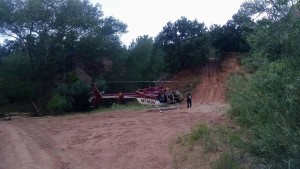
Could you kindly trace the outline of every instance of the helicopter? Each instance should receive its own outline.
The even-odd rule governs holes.
[[[183,95],[178,91],[180,90],[173,90],[167,87],[161,86],[157,86],[140,89],[139,89],[134,92],[129,93],[125,93],[121,92],[112,94],[107,94],[103,92],[100,92],[97,87],[94,83],[91,83],[92,93],[93,95],[89,98],[89,102],[90,102],[92,107],[98,108],[104,100],[109,99],[113,99],[120,103],[124,102],[126,100],[131,100],[136,99],[140,104],[154,106],[159,109],[158,107],[167,106],[173,104],[182,102],[184,99]]]

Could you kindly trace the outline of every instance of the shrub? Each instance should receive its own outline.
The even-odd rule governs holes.
[[[69,103],[71,103],[73,112],[74,111],[84,111],[88,110],[90,105],[88,101],[89,97],[89,94],[90,90],[88,84],[87,84],[80,80],[75,80],[77,81],[67,84],[63,84],[59,86],[56,90],[56,94],[57,93],[60,95],[65,97]]]
[[[61,114],[69,110],[70,110],[71,106],[67,99],[65,97],[58,95],[54,95],[54,97],[52,97],[52,98],[49,102],[47,106],[47,110],[50,114],[57,115]]]
[[[300,74],[292,69],[286,62],[278,60],[258,70],[252,77],[248,78],[238,75],[232,77],[229,82],[229,99],[231,106],[231,114],[240,124],[248,129],[248,139],[243,147],[247,152],[257,157],[259,163],[264,166],[271,168],[294,168],[300,164],[300,135],[299,131],[300,127],[300,115],[299,111],[300,101]]]

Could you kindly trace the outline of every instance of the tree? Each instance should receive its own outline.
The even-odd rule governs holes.
[[[92,58],[89,60],[99,61],[99,57],[96,56],[96,52],[101,52],[103,56],[111,57],[107,53],[111,52],[116,45],[120,48],[120,43],[119,36],[126,31],[126,25],[117,20],[112,17],[104,18],[100,5],[92,6],[88,0],[0,0],[0,35],[11,38],[14,48],[14,52],[27,58],[29,62],[28,68],[32,72],[30,81],[37,84],[38,98],[42,96],[53,82],[53,81],[58,74],[69,72],[74,70],[76,65],[76,61],[85,60],[82,58]],[[92,51],[85,53],[84,48]]]
[[[246,1],[241,8],[241,12],[251,17],[261,16],[256,19],[256,26],[249,39],[251,47],[250,62],[246,63],[252,66],[257,64],[254,74],[248,77],[235,76],[229,84],[229,99],[231,103],[232,113],[240,123],[248,129],[248,140],[246,140],[244,145],[245,151],[254,156],[260,166],[271,168],[297,168],[300,164],[299,158],[300,146],[299,132],[300,128],[299,122],[300,74],[300,70],[299,66],[300,60],[300,45],[299,41],[300,37],[300,22],[299,17],[300,5],[299,1],[289,0],[262,0],[260,1]]]
[[[245,52],[249,51],[250,47],[248,43],[247,38],[253,31],[255,24],[251,19],[250,17],[243,15],[241,14],[243,13],[238,12],[237,14],[233,15],[232,19],[227,22],[226,25],[221,26],[217,25],[215,25],[211,26],[210,30],[211,40],[212,46],[218,50],[218,52]]]
[[[9,57],[5,57],[2,59],[0,71],[0,77],[4,79],[0,86],[0,90],[6,97],[8,99],[11,101],[18,101],[32,99],[36,97],[37,96],[37,92],[36,88],[38,84],[34,80],[35,76],[30,68],[30,63],[29,59],[25,55],[19,54],[14,54],[16,55],[12,55]]]
[[[154,42],[152,38],[147,35],[143,35],[145,36],[140,36],[134,41],[130,44],[128,51],[128,56],[126,60],[125,66],[126,78],[124,79],[131,81],[147,81],[156,80],[159,76],[162,70],[162,57],[161,57],[155,53],[154,52]],[[144,87],[150,84],[142,83],[137,83],[135,84],[128,84],[129,90],[133,90],[138,88],[139,87]]]
[[[197,20],[191,21],[184,17],[182,17],[174,23],[168,22],[166,26],[163,27],[163,29],[156,38],[155,42],[166,54],[165,58],[165,62],[170,72],[175,72],[183,69],[187,69],[194,68],[200,66],[205,62],[207,55],[209,51],[208,46],[209,37],[208,36],[207,29],[203,23],[199,23]]]
[[[244,2],[241,6],[241,11],[244,15],[249,16],[250,16],[256,19],[260,19],[264,18],[273,21],[277,21],[284,17],[286,17],[292,8],[293,7],[297,4],[298,0],[251,0]]]
[[[292,56],[297,58],[299,55],[299,27],[300,23],[299,18],[299,1],[297,0],[276,1],[270,0],[267,0],[258,2],[249,1],[242,4],[241,8],[241,12],[250,17],[262,16],[257,18],[257,27],[254,34],[249,38],[250,43],[253,48],[255,53],[263,55],[271,61],[284,57],[289,58]],[[291,64],[295,64],[297,62],[291,62]]]

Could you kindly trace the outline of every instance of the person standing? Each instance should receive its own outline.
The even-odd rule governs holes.
[[[190,108],[192,105],[192,96],[190,92],[188,92],[187,95],[187,108]]]

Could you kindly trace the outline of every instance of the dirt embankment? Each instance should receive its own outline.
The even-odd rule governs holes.
[[[74,115],[62,117],[49,117],[35,118],[15,117],[10,121],[0,121],[0,169],[81,169],[130,169],[134,168],[147,169],[165,169],[172,168],[172,156],[170,153],[170,144],[172,139],[183,133],[188,132],[193,125],[200,122],[202,123],[217,124],[224,122],[226,117],[225,112],[226,107],[224,95],[224,82],[228,74],[238,69],[235,55],[224,60],[218,73],[208,75],[208,69],[203,71],[199,79],[201,83],[193,90],[193,107],[189,109],[186,108],[186,104],[182,103],[177,109],[159,113],[159,111],[134,111],[136,112],[123,111],[106,113],[84,114]]]
[[[226,57],[221,61],[213,62],[208,65],[202,69],[200,77],[202,78],[200,85],[197,86],[193,92],[194,97],[193,97],[195,102],[198,103],[202,104],[213,103],[225,103],[225,97],[226,81],[229,75],[233,73],[241,71],[240,64],[239,66],[238,56],[235,54],[231,54],[227,57]]]

